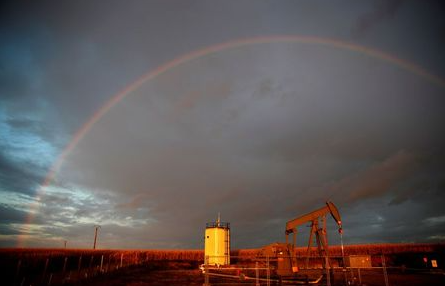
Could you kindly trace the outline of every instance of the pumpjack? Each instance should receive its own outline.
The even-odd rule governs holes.
[[[333,203],[328,201],[325,206],[321,208],[291,220],[286,223],[285,235],[286,239],[286,243],[276,243],[263,247],[260,255],[276,258],[277,263],[276,268],[276,274],[281,277],[295,277],[299,269],[295,255],[296,239],[298,231],[298,227],[304,224],[310,223],[310,233],[307,249],[306,270],[308,267],[308,259],[310,255],[311,248],[314,236],[316,240],[319,256],[324,259],[324,263],[322,263],[324,270],[329,269],[329,255],[326,222],[326,216],[330,214],[338,226],[338,230],[341,236],[342,234],[342,224],[339,211]],[[293,235],[292,243],[289,243],[289,234]]]

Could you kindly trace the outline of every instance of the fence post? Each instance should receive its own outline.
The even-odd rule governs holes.
[[[16,281],[18,281],[20,269],[21,267],[21,259],[19,259],[17,265],[16,273],[15,276],[14,280],[14,284],[16,284]]]
[[[361,275],[360,270],[360,268],[357,268],[358,277],[359,281],[359,285],[362,285]]]
[[[345,285],[348,285],[348,272],[345,259],[344,253],[342,253],[342,261],[343,265],[342,270],[344,278],[344,281]],[[349,266],[349,271],[350,271],[349,275],[349,279],[352,279],[353,275],[353,269],[350,264],[350,262],[348,262]],[[349,255],[348,257],[350,257]],[[349,259],[348,261],[350,261]]]
[[[121,253],[120,262],[120,268],[122,268],[123,258],[123,253]]]
[[[325,264],[326,280],[326,284],[327,286],[331,286],[330,275],[330,271],[329,267],[330,268],[328,260],[328,258],[329,257],[325,256]]]
[[[63,270],[62,269],[63,275],[65,275],[67,262],[68,257],[65,257],[64,261]]]
[[[205,278],[204,285],[202,286],[210,286],[209,281],[209,272],[208,274],[209,268],[208,266],[209,262],[209,256],[205,256],[204,273]]]
[[[81,269],[82,255],[80,255],[78,263],[77,279],[79,279],[81,276]]]
[[[44,270],[43,272],[41,284],[44,284],[44,282],[48,266],[49,262],[49,258],[47,258],[45,264]]]
[[[110,258],[110,253],[108,256],[107,264],[105,272],[109,273],[107,272],[109,272]]]
[[[81,266],[82,255],[80,255],[78,263],[78,272],[80,272]]]
[[[92,255],[90,261],[88,269],[88,276],[93,276],[94,271],[91,270],[93,264],[94,256],[95,255]]]
[[[48,282],[48,286],[50,286],[52,281],[53,274],[51,272],[50,274],[49,281]]]
[[[256,261],[255,264],[255,268],[256,282],[256,286],[260,286],[259,279],[259,272],[258,265],[258,261]]]
[[[382,263],[383,273],[385,282],[385,286],[389,286],[388,276],[387,274],[386,263],[385,259],[384,254],[381,255]]]

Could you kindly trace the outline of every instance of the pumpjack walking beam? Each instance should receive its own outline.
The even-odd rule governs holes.
[[[328,244],[326,230],[326,215],[330,213],[333,218],[336,222],[339,228],[339,232],[342,233],[342,224],[340,215],[338,210],[333,203],[328,201],[326,202],[326,206],[304,215],[287,222],[286,225],[285,236],[286,234],[286,242],[288,245],[288,238],[289,234],[293,233],[293,238],[292,249],[294,249],[296,242],[297,227],[303,224],[310,222],[311,224],[311,230],[308,245],[307,251],[307,255],[309,256],[310,250],[314,234],[316,239],[318,249],[320,256],[328,256]],[[320,218],[322,226],[319,228],[319,222]]]

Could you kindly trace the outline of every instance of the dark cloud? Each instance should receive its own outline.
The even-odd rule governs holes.
[[[44,178],[45,176],[46,169],[41,169],[36,172],[35,165],[31,164],[27,165],[21,162],[15,162],[10,159],[7,155],[0,151],[0,185],[2,186],[3,190],[31,195],[35,194],[37,188]]]
[[[12,228],[9,223],[6,224],[0,224],[0,233],[5,236],[9,236],[11,238],[4,240],[2,238],[2,245],[6,247],[12,247],[15,245],[16,241],[16,237],[12,237],[18,235],[22,232],[20,230]]]
[[[377,197],[395,190],[400,182],[405,180],[413,175],[416,169],[414,156],[403,150],[401,150],[383,161],[363,171],[342,179],[341,181],[335,183],[333,186],[327,188],[330,189],[335,193],[339,194],[343,193],[349,196],[348,202],[352,202],[371,197]]]
[[[389,20],[394,17],[397,12],[400,8],[404,1],[405,0],[393,0],[389,1],[376,1],[374,10],[360,17],[357,22],[356,33],[362,34],[367,32],[371,28],[375,25],[380,24],[378,23],[385,20]]]
[[[248,245],[250,235],[259,237],[262,230],[258,223],[266,223],[269,234],[254,243],[258,246],[265,241],[279,238],[284,224],[288,219],[317,207],[330,198],[342,207],[390,195],[394,199],[404,197],[406,202],[416,197],[404,188],[415,180],[429,180],[421,175],[425,171],[439,173],[442,136],[434,137],[441,128],[435,122],[441,108],[436,108],[426,101],[419,89],[392,85],[387,78],[390,67],[382,64],[380,74],[369,73],[358,65],[341,67],[331,62],[325,63],[325,72],[318,71],[319,80],[325,81],[323,86],[315,87],[299,82],[286,82],[273,74],[278,64],[263,57],[263,53],[270,52],[269,47],[253,48],[224,57],[224,63],[218,63],[218,57],[213,57],[213,64],[217,63],[218,69],[202,69],[200,61],[179,68],[174,72],[145,85],[135,94],[129,96],[98,123],[70,156],[59,176],[73,181],[71,170],[84,170],[77,182],[90,188],[107,190],[115,195],[114,202],[117,211],[136,218],[139,209],[144,209],[143,214],[154,221],[147,226],[147,236],[156,241],[164,237],[186,241],[195,248],[201,242],[196,238],[205,218],[213,219],[218,211],[238,228],[238,246]],[[200,70],[207,72],[202,77],[212,79],[215,72],[225,79],[222,83],[196,81]],[[440,90],[424,86],[437,101],[441,103]],[[239,74],[250,74],[248,81],[239,84],[234,79]],[[400,78],[391,78],[393,82],[405,82],[413,77],[407,73]],[[235,72],[227,67],[236,62],[245,64]],[[306,53],[306,59],[316,61],[314,49]],[[269,66],[269,70],[259,71],[255,63]],[[362,234],[352,235],[351,241],[361,241]],[[349,73],[352,68],[355,72],[342,82],[343,73]],[[325,86],[335,86],[334,90],[326,94]],[[369,90],[361,90],[364,82],[368,82]],[[424,107],[431,111],[430,115],[423,115]],[[180,227],[173,227],[179,220],[183,221]],[[428,132],[432,137],[417,137]],[[187,70],[194,70],[195,74],[187,74]],[[289,68],[287,76],[294,76]],[[330,67],[338,72],[335,77]],[[335,61],[347,62],[341,57]],[[294,60],[302,64],[301,57]],[[417,219],[427,215],[422,212]]]
[[[0,205],[0,213],[1,221],[0,223],[5,224],[15,223],[19,223],[24,222],[25,218],[30,214],[24,211],[15,209],[4,205]]]
[[[102,224],[100,235],[103,247],[197,248],[202,246],[202,233],[205,222],[215,219],[218,212],[233,225],[233,247],[257,247],[282,238],[284,223],[295,216],[319,207],[328,199],[338,204],[344,217],[347,242],[401,241],[432,241],[443,236],[443,153],[444,90],[407,70],[361,52],[314,44],[268,43],[235,48],[189,61],[170,70],[144,84],[115,106],[99,120],[66,158],[51,185],[42,189],[32,226],[27,228],[18,221],[25,216],[16,209],[27,209],[31,197],[12,200],[11,195],[35,193],[51,165],[75,133],[107,100],[141,75],[172,59],[197,49],[234,39],[275,34],[312,35],[316,37],[338,39],[381,49],[410,60],[429,70],[444,74],[443,41],[439,35],[445,23],[436,3],[394,1],[361,3],[333,3],[284,1],[278,5],[267,2],[211,3],[204,1],[137,1],[123,5],[120,1],[68,3],[26,1],[2,3],[0,22],[1,45],[0,50],[0,145],[0,182],[5,218],[15,219],[2,225],[10,235],[0,244],[12,246],[18,230],[31,234],[30,246],[59,245],[68,238],[72,247],[91,246],[94,224]],[[408,232],[413,221],[422,222],[416,231]],[[357,32],[361,37],[351,37],[351,31]]]
[[[348,211],[344,221],[350,225],[350,230],[344,235],[349,241],[353,235],[355,242],[365,243],[368,239],[379,242],[436,242],[441,240],[445,229],[443,222],[443,212],[441,212],[439,206],[443,204],[444,200],[443,196],[433,197],[423,194],[423,202],[418,202],[417,197],[397,205],[388,204],[388,199],[381,199],[373,200],[367,203],[361,203],[357,204]],[[428,222],[435,221],[432,223]]]
[[[35,135],[43,140],[50,142],[57,146],[57,145],[61,145],[66,142],[61,142],[60,135],[53,131],[57,130],[57,126],[54,124],[48,124],[41,119],[22,117],[18,116],[16,117],[8,118],[4,121],[10,128],[16,132],[21,133],[25,133]]]

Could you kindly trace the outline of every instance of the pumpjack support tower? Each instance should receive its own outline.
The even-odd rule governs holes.
[[[325,257],[323,267],[326,269],[330,267],[326,224],[326,216],[330,214],[338,226],[338,231],[342,237],[342,224],[340,214],[337,208],[333,203],[328,201],[325,206],[321,208],[291,220],[286,223],[285,233],[286,241],[285,243],[276,243],[263,247],[260,255],[262,256],[277,257],[277,274],[281,276],[291,276],[296,274],[299,270],[295,254],[296,241],[298,231],[298,227],[304,224],[310,223],[310,233],[307,249],[306,270],[308,267],[308,259],[310,254],[312,243],[315,237],[320,257]],[[292,243],[289,243],[289,234],[293,235]],[[343,245],[342,247],[342,255],[343,253]]]

